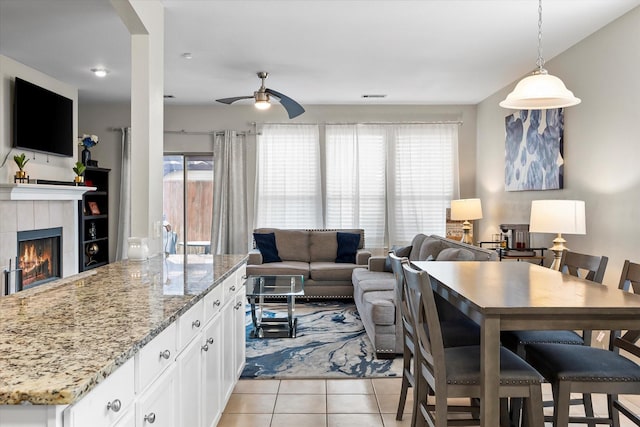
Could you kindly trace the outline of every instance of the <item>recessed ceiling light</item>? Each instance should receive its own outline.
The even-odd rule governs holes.
[[[94,73],[95,76],[103,78],[104,77],[109,73],[109,70],[108,70],[104,68],[94,68],[90,70]]]
[[[181,57],[188,60],[192,59],[193,56],[192,55],[190,52],[186,52],[182,54]]]
[[[365,98],[384,98],[388,95],[384,94],[364,94],[360,97]]]

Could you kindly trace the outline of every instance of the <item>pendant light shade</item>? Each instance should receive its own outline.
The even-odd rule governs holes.
[[[567,89],[562,80],[557,77],[550,75],[544,67],[544,60],[542,56],[542,0],[539,0],[538,15],[538,58],[536,63],[539,68],[528,76],[524,78],[518,83],[514,89],[499,105],[504,108],[524,110],[546,109],[567,107],[579,104],[581,100],[575,96],[571,91]]]

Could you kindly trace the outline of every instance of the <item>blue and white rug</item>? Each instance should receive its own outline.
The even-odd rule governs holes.
[[[375,359],[373,347],[365,332],[362,322],[354,303],[332,302],[314,302],[296,303],[295,311],[298,322],[296,338],[251,338],[249,333],[253,330],[250,312],[247,305],[246,330],[247,343],[246,364],[241,378],[339,378],[358,377],[363,378],[400,376],[402,369],[402,357],[397,357],[392,360]],[[286,304],[269,304],[263,317],[286,316]]]

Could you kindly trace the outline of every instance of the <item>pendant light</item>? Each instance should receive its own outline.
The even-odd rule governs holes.
[[[550,75],[544,67],[545,62],[542,56],[542,0],[539,0],[538,15],[538,57],[536,63],[538,67],[531,75],[526,77],[519,82],[514,89],[499,105],[504,108],[524,110],[546,109],[567,107],[579,104],[581,100],[575,97],[573,93],[567,89],[562,80],[557,77]]]

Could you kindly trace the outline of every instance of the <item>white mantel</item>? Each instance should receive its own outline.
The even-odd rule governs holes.
[[[84,192],[96,190],[95,187],[65,185],[39,184],[27,184],[18,183],[16,184],[0,184],[0,200],[12,200],[16,201],[23,200],[49,200],[47,201],[81,200]]]

